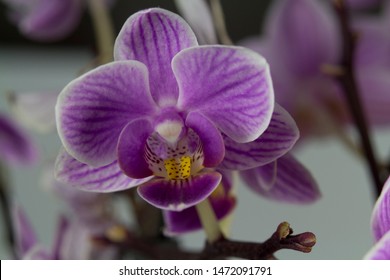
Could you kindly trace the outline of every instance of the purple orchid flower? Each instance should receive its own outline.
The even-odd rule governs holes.
[[[54,240],[53,246],[49,249],[39,243],[37,236],[28,218],[22,208],[16,205],[13,209],[13,221],[14,221],[17,258],[31,260],[54,260],[93,259],[111,259],[115,258],[117,253],[115,249],[111,247],[107,247],[95,246],[91,239],[91,234],[89,230],[81,224],[77,222],[70,221],[66,218],[62,216],[59,220]]]
[[[37,160],[38,156],[38,152],[36,147],[32,140],[22,128],[7,116],[0,113],[0,161],[7,164],[16,165],[32,164]]]
[[[295,143],[298,134],[294,125],[282,134],[276,132],[281,123],[286,124],[280,117],[279,108],[274,109],[273,91],[267,63],[262,57],[244,48],[217,46],[198,46],[195,36],[183,19],[173,13],[160,9],[151,9],[134,14],[128,19],[118,36],[114,48],[115,61],[97,68],[71,82],[60,94],[56,109],[57,125],[61,139],[67,152],[78,161],[98,169],[118,165],[129,178],[149,180],[138,187],[139,195],[157,207],[168,210],[182,210],[196,204],[209,196],[220,183],[221,175],[214,170],[223,160],[233,167],[237,164],[249,167],[258,166],[279,157]],[[72,172],[62,172],[66,167],[59,160],[58,171],[67,180]],[[109,186],[104,191],[115,191],[128,186]],[[264,147],[251,147],[258,140]]]
[[[390,176],[384,186],[382,190],[381,194],[376,203],[372,214],[371,223],[374,238],[377,244],[369,251],[365,257],[365,259],[375,259],[390,260]]]
[[[34,40],[47,42],[59,40],[64,38],[67,36],[76,28],[80,21],[85,7],[86,0],[1,0],[10,7],[10,18],[18,27],[21,33],[27,37]],[[112,0],[98,0],[104,2],[108,5],[111,4]]]

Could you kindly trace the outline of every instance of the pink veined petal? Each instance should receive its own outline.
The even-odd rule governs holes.
[[[139,179],[151,176],[153,174],[148,165],[144,157],[145,155],[146,141],[153,131],[153,127],[149,121],[145,119],[138,119],[128,124],[123,130],[120,136],[117,149],[118,162],[121,169],[126,175],[132,178],[137,178]]]
[[[83,10],[83,2],[79,0],[40,0],[34,5],[29,4],[30,8],[27,7],[28,13],[21,18],[20,17],[19,27],[22,33],[29,38],[40,41],[55,41],[64,38],[72,32],[79,23]]]
[[[103,192],[112,192],[119,191],[131,188],[143,183],[149,179],[136,179],[130,178],[123,173],[119,166],[117,160],[105,166],[95,168],[82,163],[72,157],[62,148],[57,158],[55,172],[58,180],[68,185],[67,188],[76,188],[84,191]]]
[[[337,27],[336,22],[331,11],[326,9],[327,7],[318,1],[306,0],[297,0],[293,1],[287,0],[279,0],[272,8],[269,14],[266,23],[266,33],[270,38],[273,52],[284,62],[284,67],[288,68],[290,72],[294,73],[299,77],[320,73],[320,66],[325,63],[336,63],[341,51],[340,40]]]
[[[194,130],[200,138],[202,144],[204,156],[204,160],[203,165],[206,167],[214,167],[218,165],[222,161],[225,154],[224,141],[221,134],[213,124],[213,123],[201,114],[197,112],[191,112],[186,119],[186,125]]]
[[[205,0],[190,0],[192,1],[184,0],[175,0],[175,3],[179,11],[183,16],[189,24],[194,31],[198,40],[200,45],[209,44],[217,44],[218,42],[210,10]]]
[[[252,190],[266,198],[282,202],[297,204],[305,204],[312,203],[318,200],[320,196],[320,192],[316,182],[308,170],[291,155],[287,154],[276,161],[266,165],[249,170],[241,171],[240,174],[243,179]]]
[[[225,137],[225,158],[219,166],[220,169],[241,170],[249,169],[267,164],[286,154],[294,145],[298,139],[299,133],[297,126],[291,116],[280,106],[276,104],[271,121],[268,127],[262,135],[254,141],[247,143],[238,143],[234,141],[229,137]]]
[[[133,15],[127,20],[119,33],[114,46],[114,54],[115,60],[136,60],[142,62],[147,66],[149,73],[151,92],[154,99],[159,105],[175,105],[178,95],[178,87],[171,68],[171,62],[174,56],[183,49],[197,45],[197,41],[193,32],[185,21],[179,16],[171,12],[157,8],[153,8],[139,12]]]
[[[365,260],[390,260],[390,231],[388,231],[371,249],[364,257]]]
[[[58,92],[50,91],[43,92],[33,92],[13,93],[10,97],[10,103],[12,107],[14,113],[18,119],[25,124],[26,127],[30,127],[35,129],[41,132],[48,132],[55,129],[55,106],[57,101],[59,90]]]
[[[33,141],[22,128],[7,116],[0,113],[0,154],[1,156],[0,161],[3,161],[8,164],[15,165],[27,165],[36,162],[38,155],[38,150]]]
[[[237,142],[249,142],[257,138],[268,126],[274,106],[274,94],[268,65],[264,58],[249,49],[238,47],[216,46],[201,46],[184,50],[175,57],[172,63],[173,70],[178,81],[180,92],[178,102],[178,107],[188,112],[193,111],[199,111],[218,127],[221,131]]]
[[[56,121],[59,135],[65,148],[73,157],[82,162],[95,167],[103,166],[112,163],[116,158],[116,149],[120,133],[128,123],[140,117],[153,115],[157,108],[150,94],[149,90],[147,69],[142,63],[135,61],[121,61],[107,64],[99,67],[74,80],[65,87],[59,96],[56,108]]]
[[[222,177],[220,173],[213,171],[203,171],[187,179],[179,180],[171,180],[163,178],[155,178],[148,182],[138,187],[138,192],[141,197],[151,204],[160,209],[174,211],[181,211],[197,204],[209,196],[213,192],[220,182]]]
[[[386,233],[390,231],[390,176],[386,182],[378,199],[374,207],[371,219],[371,226],[375,240],[377,241],[381,239]]]

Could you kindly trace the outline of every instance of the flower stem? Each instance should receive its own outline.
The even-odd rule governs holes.
[[[94,27],[96,37],[96,41],[98,52],[98,64],[104,64],[113,61],[114,32],[114,27],[110,16],[106,7],[102,0],[88,0],[88,6],[92,19]]]
[[[225,45],[233,45],[233,42],[230,37],[227,31],[223,10],[221,5],[220,0],[209,0],[211,12],[213,17],[213,20],[220,42]]]
[[[208,243],[212,244],[213,243],[222,238],[223,238],[223,234],[216,216],[208,199],[206,199],[195,206],[202,225],[205,231],[207,237]]]
[[[2,210],[4,223],[5,224],[4,228],[5,228],[9,247],[11,252],[16,256],[15,253],[15,249],[14,228],[12,222],[11,212],[10,210],[11,208],[9,198],[9,194],[8,189],[6,184],[4,168],[0,162],[0,206]]]
[[[343,54],[341,64],[344,70],[344,74],[338,77],[339,80],[344,89],[345,95],[359,133],[362,147],[370,172],[375,189],[375,195],[376,199],[380,195],[383,183],[381,179],[377,161],[370,136],[369,129],[366,118],[364,114],[356,81],[354,69],[354,56],[356,44],[356,37],[352,31],[349,22],[349,16],[345,5],[344,0],[333,0],[333,5],[336,12],[337,13],[343,40]]]

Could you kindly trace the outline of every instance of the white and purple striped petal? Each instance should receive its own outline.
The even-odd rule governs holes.
[[[142,63],[135,61],[121,61],[107,64],[99,67],[74,80],[66,86],[60,94],[56,107],[56,116],[58,132],[65,148],[71,155],[81,162],[98,167],[112,163],[116,158],[116,149],[119,136],[124,127],[130,122],[140,117],[153,115],[156,109],[156,105],[150,95],[147,69]]]
[[[371,220],[371,226],[375,240],[377,241],[381,239],[387,232],[390,232],[390,176],[386,182],[378,199],[374,207]]]
[[[279,159],[275,162],[256,168],[239,172],[241,177],[252,190],[268,199],[277,200],[275,201],[299,204],[304,204],[316,202],[320,197],[320,192],[316,182],[308,170],[291,155],[287,154]]]
[[[63,148],[57,158],[55,174],[58,180],[68,185],[67,188],[75,188],[86,191],[101,192],[111,192],[125,190],[139,185],[145,182],[145,180],[133,179],[125,175],[119,167],[117,160],[108,165],[95,168],[78,161],[72,157],[71,157]],[[82,192],[79,193],[82,197]],[[75,195],[77,199],[77,193]]]
[[[369,260],[390,260],[390,231],[389,231],[374,245],[376,246],[372,247],[370,251],[365,255],[364,259]]]
[[[14,165],[21,165],[32,164],[37,160],[38,156],[38,150],[33,141],[22,128],[11,119],[7,116],[0,113],[0,154],[1,156],[0,161],[4,161],[4,163]]]
[[[155,178],[148,182],[138,187],[138,192],[141,197],[151,204],[160,209],[174,211],[181,211],[197,204],[209,196],[216,188],[219,184],[222,176],[220,173],[213,171],[203,171],[185,180],[170,180],[162,178]]]
[[[114,48],[114,54],[115,60],[136,60],[142,62],[147,66],[149,73],[151,93],[156,102],[160,105],[175,105],[178,97],[178,87],[171,68],[171,62],[174,56],[182,50],[193,46],[197,46],[197,41],[193,32],[185,21],[177,15],[171,12],[158,8],[154,8],[139,12],[131,16],[125,23],[116,40]]]
[[[224,133],[237,142],[247,142],[252,141],[259,137],[268,126],[274,106],[274,94],[268,65],[263,57],[248,49],[237,47],[215,46],[203,46],[184,50],[173,58],[172,66],[179,85],[179,91],[178,108],[187,111],[199,111],[211,121]]]
[[[296,142],[299,136],[299,131],[292,117],[280,106],[276,104],[271,121],[268,127],[262,135],[254,141],[249,143],[238,143],[227,137],[225,137],[225,157],[219,167],[222,169],[239,170],[249,169],[267,164],[286,154],[293,146]]]

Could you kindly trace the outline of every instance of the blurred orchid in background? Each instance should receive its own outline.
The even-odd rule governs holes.
[[[349,118],[342,95],[342,91],[338,86],[333,76],[338,74],[326,70],[340,62],[341,48],[340,36],[333,13],[324,5],[318,1],[300,0],[295,1],[279,0],[272,6],[265,23],[264,36],[257,38],[252,38],[242,41],[242,45],[253,49],[265,56],[270,64],[275,88],[276,100],[289,111],[297,122],[303,137],[308,136],[319,136],[334,133],[339,125],[349,123]],[[387,91],[390,71],[367,64],[369,60],[376,56],[375,48],[386,48],[387,42],[383,47],[382,43],[387,35],[378,33],[376,40],[371,39],[372,34],[365,36],[363,31],[362,42],[358,41],[358,50],[356,56],[356,70],[364,107],[372,124],[381,124],[389,122],[389,114],[385,113],[390,101],[390,96]]]
[[[29,39],[45,42],[50,42],[60,40],[71,34],[76,28],[81,20],[85,7],[88,2],[99,2],[105,5],[110,5],[114,0],[2,0],[9,8],[9,17],[18,27],[21,33]]]
[[[38,157],[38,151],[36,146],[33,140],[20,126],[8,116],[7,116],[0,112],[0,153],[1,155],[0,162],[2,164],[19,165],[26,165],[31,164],[37,161]]]

